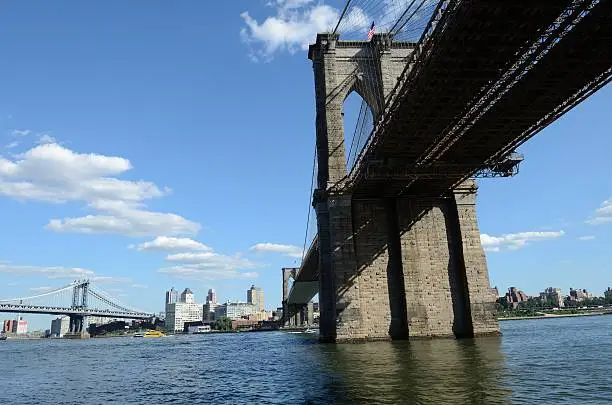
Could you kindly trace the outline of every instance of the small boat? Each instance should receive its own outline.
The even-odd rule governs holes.
[[[318,334],[319,332],[319,330],[314,328],[309,328],[305,330],[304,333],[314,334]]]
[[[140,338],[144,337],[144,333],[140,332],[136,332],[138,333],[134,333],[133,336],[135,338]]]
[[[1,336],[0,334],[0,341],[8,340],[7,339],[8,337],[7,336],[2,334]]]
[[[148,330],[148,331],[144,333],[144,337],[147,338],[157,338],[163,337],[167,336],[163,333],[159,331],[155,330]]]

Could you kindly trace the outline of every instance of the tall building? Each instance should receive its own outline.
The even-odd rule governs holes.
[[[612,299],[612,288],[608,287],[608,289],[604,291],[604,297],[608,299]]]
[[[214,289],[209,289],[208,292],[206,300],[206,303],[217,304],[217,300],[216,293]]]
[[[179,301],[166,304],[166,315],[166,328],[171,331],[178,332],[182,332],[184,329],[185,322],[202,321],[203,317],[203,307],[195,301],[194,295],[190,289],[186,288],[181,295]]]
[[[253,286],[247,291],[247,303],[253,304],[256,312],[266,311],[265,310],[264,292],[262,288]]]
[[[203,322],[209,322],[214,321],[217,319],[215,315],[215,311],[218,306],[217,300],[216,293],[214,289],[209,289],[206,299],[206,302],[203,307]]]
[[[188,288],[186,288],[183,292],[182,294],[181,292],[180,301],[182,303],[194,303],[195,301],[193,292]]]
[[[67,315],[62,317],[59,317],[53,320],[52,319],[50,334],[55,337],[60,337],[60,338],[64,336],[64,334],[68,333],[70,324],[70,319]]]
[[[176,303],[178,300],[178,291],[173,288],[175,287],[173,287],[168,291],[166,293],[166,299],[165,303],[168,304]]]

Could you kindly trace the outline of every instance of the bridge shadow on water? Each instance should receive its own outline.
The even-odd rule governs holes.
[[[498,404],[510,402],[511,391],[503,385],[505,361],[500,348],[502,339],[495,337],[478,339],[462,340],[447,339],[365,343],[354,345],[320,345],[322,353],[322,372],[328,376],[321,395],[306,402],[310,404],[430,404],[434,403],[449,404]]]

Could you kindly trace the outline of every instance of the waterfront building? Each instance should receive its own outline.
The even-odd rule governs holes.
[[[51,324],[50,335],[54,337],[62,338],[65,334],[69,332],[70,320],[69,316],[63,316],[52,320]]]
[[[256,312],[265,311],[265,307],[264,292],[262,288],[253,286],[247,291],[247,303],[250,303],[254,305]]]
[[[168,291],[166,293],[166,297],[165,304],[170,304],[178,302],[178,291],[173,288],[175,287],[173,287]]]
[[[514,308],[518,307],[519,303],[523,302],[528,300],[529,297],[523,291],[519,290],[515,287],[511,287],[508,289],[508,293],[506,293],[505,297],[507,304],[513,308]]]
[[[219,306],[215,310],[215,320],[225,316],[231,319],[238,319],[249,316],[255,314],[255,307],[252,303],[238,302],[231,302],[229,301],[224,304]]]
[[[220,305],[216,303],[208,302],[207,303],[203,305],[203,316],[202,320],[205,322],[211,322],[216,320],[217,319],[216,314],[216,310]]]
[[[544,291],[540,293],[540,298],[543,300],[552,300],[553,306],[560,307],[564,307],[564,299],[561,288],[547,287]]]
[[[612,299],[612,288],[608,287],[608,289],[604,291],[604,297],[607,299]]]
[[[21,316],[17,319],[4,320],[2,332],[9,334],[26,334],[28,329],[28,324]]]
[[[12,333],[13,323],[16,321],[12,320],[4,320],[3,323],[3,327],[2,332],[5,333]]]
[[[203,317],[203,307],[195,301],[194,295],[190,289],[186,288],[180,296],[180,301],[166,304],[166,327],[169,331],[182,332],[184,329],[185,322],[202,321]]]
[[[588,293],[586,289],[579,289],[575,290],[571,288],[570,289],[570,294],[568,297],[569,300],[574,301],[580,302],[586,299],[592,298],[592,294]]]

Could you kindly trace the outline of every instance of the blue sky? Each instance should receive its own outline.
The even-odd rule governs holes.
[[[324,4],[303,0],[208,2],[192,0],[179,2],[111,1],[93,3],[67,0],[61,3],[21,1],[4,2],[0,9],[0,156],[0,285],[4,286],[0,298],[29,295],[85,275],[125,302],[152,311],[162,310],[165,289],[190,287],[202,301],[208,288],[216,288],[220,299],[246,299],[246,289],[253,283],[264,288],[269,309],[281,304],[281,267],[297,264],[304,238],[314,142],[314,102],[312,69],[303,47],[337,15],[341,0]],[[522,147],[526,159],[517,178],[484,180],[480,184],[478,214],[493,284],[502,290],[514,284],[532,295],[548,285],[586,288],[600,295],[610,280],[612,205],[609,114],[612,103],[612,87],[608,86]]]

